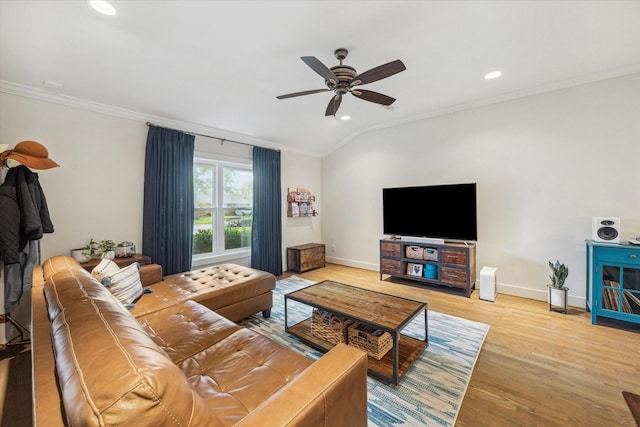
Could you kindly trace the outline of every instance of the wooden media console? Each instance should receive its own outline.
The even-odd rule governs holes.
[[[476,276],[475,243],[446,243],[442,244],[390,239],[381,239],[380,244],[380,281],[384,274],[414,281],[418,284],[442,286],[463,289],[469,298],[475,286]]]

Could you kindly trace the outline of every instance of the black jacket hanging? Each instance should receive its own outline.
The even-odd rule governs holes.
[[[8,170],[5,181],[0,187],[0,256],[6,265],[20,262],[19,254],[25,247],[29,241],[42,239],[43,233],[54,233],[54,228],[50,218],[45,196],[38,179],[38,175],[25,166],[21,165]]]
[[[5,282],[4,280],[5,309],[9,310],[18,304],[23,293],[31,289],[32,283],[32,268],[40,262],[39,239],[46,233],[50,233],[54,231],[43,191],[39,183],[38,175],[25,166],[21,165],[9,170],[4,181],[0,187],[0,258],[4,263]]]

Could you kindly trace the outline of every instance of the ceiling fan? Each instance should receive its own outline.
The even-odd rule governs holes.
[[[349,93],[363,100],[387,106],[392,104],[396,99],[380,93],[354,87],[374,82],[393,75],[405,70],[405,66],[399,59],[371,69],[358,75],[355,68],[345,65],[341,62],[348,56],[348,50],[344,48],[335,49],[334,55],[340,61],[340,65],[328,68],[314,56],[305,56],[301,58],[311,69],[324,78],[327,88],[303,91],[277,96],[277,99],[282,99],[330,91],[335,92],[326,109],[325,116],[335,115],[342,101],[342,95]]]

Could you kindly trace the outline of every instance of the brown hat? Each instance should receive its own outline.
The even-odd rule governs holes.
[[[35,141],[24,141],[17,143],[13,150],[9,150],[3,153],[3,159],[13,159],[28,167],[36,169],[48,169],[59,166],[56,162],[48,158],[48,151],[45,146]]]

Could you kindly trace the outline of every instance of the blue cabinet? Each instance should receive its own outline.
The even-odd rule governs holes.
[[[628,244],[621,244],[599,243],[589,240],[586,242],[587,256],[587,269],[586,273],[587,281],[587,300],[586,309],[591,312],[592,324],[597,324],[597,317],[606,317],[640,324],[640,247]]]

